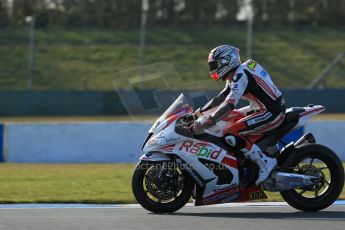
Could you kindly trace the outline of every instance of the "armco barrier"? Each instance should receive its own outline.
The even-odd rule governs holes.
[[[19,90],[15,91],[0,91],[0,116],[38,116],[93,115],[113,115],[142,114],[143,110],[138,108],[145,107],[151,108],[143,114],[147,114],[161,114],[180,93],[184,92],[196,109],[205,104],[207,100],[218,94],[220,90],[199,90],[146,89],[140,90],[100,91],[46,91],[42,90],[26,91]],[[339,98],[345,98],[345,89],[315,89],[311,90],[299,89],[282,89],[288,107],[295,106],[305,106],[309,104],[320,104],[326,107],[326,113],[345,113],[345,106],[339,106]],[[125,100],[121,100],[119,95],[127,95]],[[159,109],[150,110],[159,104]],[[122,104],[125,101],[126,105]]]
[[[5,148],[6,162],[12,162],[69,163],[100,162],[100,163],[119,162],[136,162],[141,154],[141,147],[151,124],[146,123],[106,122],[96,122],[92,123],[58,123],[36,124],[8,124],[6,128]],[[305,132],[311,131],[315,135],[317,142],[326,145],[337,153],[342,160],[345,160],[345,134],[341,131],[345,129],[345,122],[339,121],[313,121],[306,125]],[[285,140],[286,141],[295,140],[303,133],[299,130]]]

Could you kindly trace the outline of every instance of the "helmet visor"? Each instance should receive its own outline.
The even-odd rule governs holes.
[[[219,67],[219,63],[217,61],[213,60],[208,62],[209,66],[210,74],[212,79],[215,80],[219,80],[219,77],[217,71]]]
[[[214,72],[214,71],[218,70],[219,65],[217,61],[213,60],[209,62],[208,61],[209,66],[209,70],[210,72]]]

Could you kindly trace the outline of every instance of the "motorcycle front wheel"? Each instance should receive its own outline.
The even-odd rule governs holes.
[[[300,146],[296,150],[296,157],[287,167],[289,172],[318,177],[318,181],[316,184],[295,189],[280,192],[284,200],[290,205],[298,210],[307,211],[318,211],[326,208],[336,201],[342,191],[344,184],[344,169],[341,161],[333,151],[324,146],[316,144],[309,144]]]
[[[194,188],[194,182],[187,172],[181,169],[172,162],[145,162],[143,161],[138,163],[134,170],[132,181],[132,190],[136,199],[141,206],[151,212],[158,213],[172,213],[183,207],[190,199]]]

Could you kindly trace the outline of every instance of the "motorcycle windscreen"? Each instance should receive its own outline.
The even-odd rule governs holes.
[[[155,129],[165,120],[172,116],[176,115],[181,116],[188,113],[192,112],[192,108],[189,105],[187,99],[184,95],[183,93],[179,95],[179,96],[170,106],[154,123],[150,129],[149,132],[150,133],[154,132]]]

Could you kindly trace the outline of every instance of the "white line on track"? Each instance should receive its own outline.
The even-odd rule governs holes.
[[[119,205],[115,204],[62,204],[1,204],[0,209],[103,209],[126,208],[141,208],[140,204],[123,204]],[[248,203],[234,203],[222,204],[206,206],[201,206],[204,207],[210,208],[215,207],[249,207],[258,206],[275,207],[290,206],[285,202],[250,202]],[[338,200],[332,205],[345,205],[345,200]],[[193,204],[190,203],[185,206],[189,207],[193,207]]]

